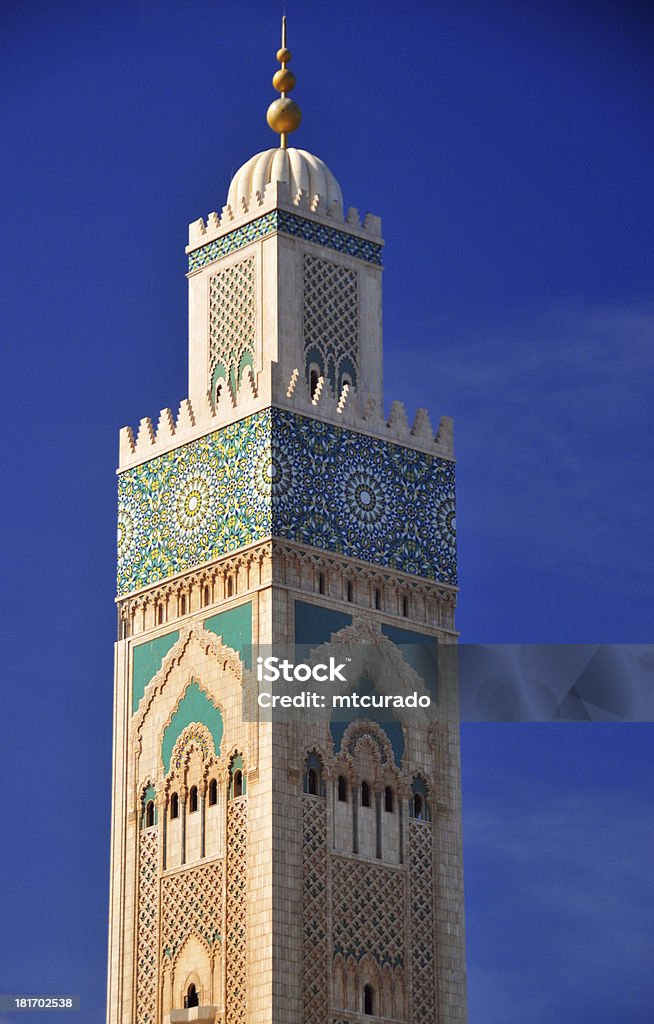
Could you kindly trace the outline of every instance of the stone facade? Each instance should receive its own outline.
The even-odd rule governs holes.
[[[392,669],[394,693],[428,692],[400,644],[413,640],[455,644],[456,556],[451,422],[444,417],[435,433],[424,409],[410,426],[400,402],[382,415],[381,240],[379,219],[320,205],[319,197],[292,196],[284,181],[272,181],[236,210],[192,224],[188,251],[190,296],[189,393],[177,417],[163,409],[157,428],[144,418],[137,433],[122,430],[119,475],[118,640],[116,647],[108,1024],[172,1024],[186,1020],[228,1024],[364,1024],[367,1019],[415,1024],[464,1024],[466,1018],[458,738],[455,689],[444,676],[431,708],[385,722],[361,718],[340,725],[327,717],[272,720],[244,713],[244,693],[252,673],[252,645],[301,644],[322,653],[338,642],[367,644]],[[382,693],[389,683],[365,678]]]

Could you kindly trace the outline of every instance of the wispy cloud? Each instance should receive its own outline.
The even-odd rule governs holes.
[[[475,904],[475,920],[480,931],[496,929],[496,943],[504,952],[498,957],[486,943],[471,943],[477,958],[470,963],[472,1024],[545,1024],[555,1018],[562,1024],[577,1022],[594,1007],[623,1006],[624,1014],[617,1019],[633,1024],[640,1019],[635,1008],[647,990],[652,997],[650,970],[653,928],[654,886],[651,870],[654,833],[650,802],[632,792],[598,789],[555,796],[545,782],[540,786],[517,778],[503,794],[501,815],[487,806],[472,811],[465,818],[466,855],[478,872],[499,880],[491,887],[497,904],[486,899],[478,886],[469,894]]]
[[[521,564],[579,575],[589,563],[610,571],[622,570],[626,563],[650,582],[645,548],[652,554],[651,508],[654,488],[642,466],[654,433],[654,309],[567,304],[532,310],[484,325],[438,322],[421,325],[418,336],[394,347],[385,378],[393,383],[392,394],[407,393],[416,405],[429,405],[435,416],[448,411],[455,419],[463,530],[479,534]],[[431,376],[425,373],[427,352],[432,354]]]

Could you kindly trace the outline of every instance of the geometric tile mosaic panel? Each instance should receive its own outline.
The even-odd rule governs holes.
[[[325,801],[306,795],[303,799],[303,844],[302,848],[303,896],[303,982],[302,987],[303,1009],[302,1018],[303,1024],[324,1024],[328,998],[328,962],[327,909],[327,830]]]
[[[393,968],[405,962],[405,873],[380,866],[354,863],[334,857],[332,861],[332,911],[334,955],[340,953],[345,959],[352,955],[357,962],[368,953],[382,967],[387,963]]]
[[[454,463],[374,437],[275,409],[272,454],[273,508],[272,523],[273,535],[390,568],[452,584],[456,583]]]
[[[296,214],[277,209],[259,217],[209,243],[192,251],[188,258],[188,272],[198,269],[255,241],[279,231],[359,258],[376,265],[382,265],[382,246],[341,230],[320,224]]]
[[[274,536],[450,584],[456,584],[454,463],[410,448],[279,409],[266,409],[119,475],[118,595],[123,595],[199,565],[244,546]]]
[[[269,482],[256,476],[256,467],[270,462],[270,411],[266,411],[247,418],[122,473],[118,476],[118,594],[122,595],[138,588],[152,584],[258,540],[270,537],[271,515]]]
[[[344,375],[349,375],[350,383],[356,385],[358,357],[358,278],[356,272],[331,261],[305,254],[303,262],[303,332],[306,375],[309,382],[309,372],[312,362],[319,367],[321,375],[329,381],[333,393],[340,396]]]

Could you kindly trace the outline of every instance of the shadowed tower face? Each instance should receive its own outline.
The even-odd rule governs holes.
[[[189,394],[178,411],[121,431],[119,468],[118,639],[116,647],[108,1024],[168,1024],[183,1020],[228,1024],[352,1024],[369,1020],[427,1024],[461,1024],[466,1020],[458,745],[456,694],[446,678],[439,679],[437,696],[426,709],[316,716],[243,709],[256,651],[303,646],[315,662],[346,641],[357,653],[352,684],[359,693],[402,696],[429,692],[412,644],[453,645],[456,578],[452,428],[444,417],[435,431],[424,409],[411,425],[399,401],[384,415],[382,397],[382,242],[380,218],[343,209],[341,186],[321,159],[286,144],[302,115],[288,95],[295,83],[284,38],[273,83],[281,94],[267,112],[280,144],[249,159],[234,176],[222,212],[189,225]]]

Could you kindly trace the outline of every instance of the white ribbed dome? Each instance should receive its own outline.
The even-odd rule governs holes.
[[[272,181],[288,182],[292,199],[301,188],[311,199],[318,194],[328,208],[336,199],[342,208],[342,194],[338,182],[323,161],[308,152],[292,148],[287,149],[273,148],[255,155],[236,172],[230,184],[227,203],[235,213],[240,210],[241,199],[248,201],[253,193],[257,191],[263,193],[266,185]]]

